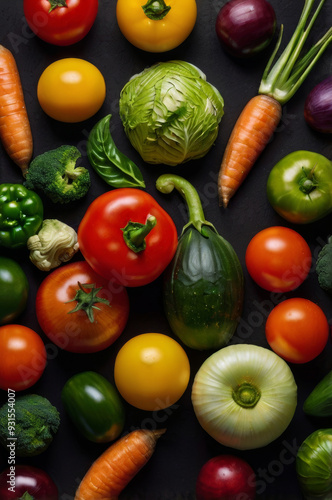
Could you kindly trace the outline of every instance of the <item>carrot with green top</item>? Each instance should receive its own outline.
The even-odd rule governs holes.
[[[157,430],[145,430],[142,429],[133,431],[119,439],[103,452],[92,465],[82,480],[76,492],[75,500],[117,500],[120,494],[130,481],[148,461],[151,457],[154,451],[158,439],[165,431],[165,429]]]
[[[321,0],[313,14],[309,19],[315,0],[306,0],[299,21],[289,42],[278,59],[274,61],[280,46],[283,32],[283,25],[281,27],[278,41],[271,57],[264,71],[257,96],[253,97],[244,108],[235,124],[224,153],[218,177],[218,192],[220,205],[227,207],[231,198],[239,188],[272,137],[281,119],[282,107],[295,93],[326,49],[332,41],[332,26],[324,35],[308,52],[300,57],[304,44],[325,1]]]
[[[19,166],[22,171],[23,176],[25,176],[32,156],[33,148],[33,142],[30,124],[26,108],[22,86],[16,62],[11,52],[0,44],[0,139],[6,152],[15,164]]]

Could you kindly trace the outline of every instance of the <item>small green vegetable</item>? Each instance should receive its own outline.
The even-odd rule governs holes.
[[[27,246],[30,251],[29,257],[32,263],[38,268],[43,271],[48,271],[70,260],[80,248],[77,241],[77,234],[74,229],[61,221],[54,219],[44,219],[42,226],[38,233],[28,239]]]
[[[322,155],[311,151],[300,150],[290,153],[283,158],[272,168],[267,181],[267,194],[269,202],[276,212],[289,222],[300,224],[305,224],[313,222],[322,218],[329,214],[332,210],[332,162]]]
[[[315,431],[306,438],[301,445],[298,451],[296,459],[296,469],[298,480],[304,496],[304,500],[331,500],[332,496],[332,470],[331,466],[332,458],[332,428],[326,429],[319,429]]]
[[[316,386],[309,395],[305,401],[303,407],[303,411],[307,414],[312,416],[323,417],[332,416],[332,371],[330,371]]]
[[[2,256],[0,256],[0,325],[8,323],[13,323],[16,318],[22,313],[26,306],[29,293],[29,284],[27,276],[21,266],[13,259]]]
[[[75,375],[70,378],[63,387],[61,395],[64,406],[69,416],[80,432],[89,440],[95,442],[108,442],[117,438],[123,430],[125,417],[124,407],[120,398],[114,387],[101,375],[95,372],[87,371]]]
[[[111,186],[116,188],[125,187],[140,187],[144,188],[145,184],[141,173],[137,165],[126,156],[118,150],[110,133],[110,123],[111,115],[109,114],[98,122],[93,128],[89,135],[87,146],[87,152],[89,161],[91,165],[100,177]]]
[[[29,189],[33,189],[43,193],[55,203],[68,203],[79,199],[86,195],[91,184],[89,171],[85,168],[76,166],[76,162],[81,156],[80,151],[74,146],[65,145],[46,152],[36,157],[30,164],[24,185]]]
[[[17,456],[23,457],[34,456],[39,454],[46,450],[52,441],[54,436],[58,430],[60,423],[60,415],[56,407],[52,405],[48,399],[36,394],[28,394],[22,396],[16,397],[15,404],[15,439],[15,452]],[[8,444],[8,417],[11,412],[9,403],[5,403],[0,409],[0,444],[6,448]]]
[[[332,294],[332,236],[330,236],[327,243],[323,247],[320,251],[317,258],[316,265],[316,271],[320,287],[327,292]]]
[[[28,189],[20,184],[12,184],[6,183],[0,185],[0,246],[11,248],[16,248],[25,246],[29,237],[35,234],[41,226],[43,218],[43,205],[41,200],[37,193]]]
[[[164,274],[163,298],[166,315],[172,330],[187,346],[196,349],[215,349],[225,346],[232,336],[238,323],[242,309],[244,291],[242,267],[233,247],[216,230],[212,224],[206,221],[198,194],[194,187],[186,180],[178,176],[165,174],[159,177],[156,184],[158,190],[164,193],[170,193],[175,187],[186,200],[189,210],[189,222],[184,227],[178,243],[176,254]]]

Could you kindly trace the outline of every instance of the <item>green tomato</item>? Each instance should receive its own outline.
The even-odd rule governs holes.
[[[313,222],[320,219],[329,214],[332,210],[332,162],[320,154],[308,151],[300,150],[289,154],[282,159],[272,168],[267,181],[267,193],[268,199],[275,211],[285,219],[292,223],[305,224]]]
[[[62,389],[61,396],[65,409],[74,424],[82,435],[89,440],[97,443],[113,441],[119,436],[123,429],[125,418],[125,411],[121,399],[113,385],[101,375],[92,371],[85,371],[72,376],[66,383]]]
[[[28,299],[29,285],[27,277],[20,265],[15,260],[6,257],[0,256],[0,323],[1,325],[12,322],[15,319],[22,313],[26,306],[27,300]]]

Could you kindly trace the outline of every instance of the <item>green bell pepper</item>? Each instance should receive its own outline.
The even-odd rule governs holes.
[[[124,427],[125,417],[125,410],[119,395],[113,385],[101,375],[96,372],[90,371],[85,371],[72,376],[65,384],[61,392],[61,396],[64,407],[71,420],[78,430],[86,439],[97,443],[114,441],[120,435]]]
[[[43,221],[43,204],[38,194],[26,188],[20,184],[12,184],[6,183],[0,185],[0,246],[11,248],[15,248],[25,246],[29,237],[37,233]]]
[[[310,223],[320,219],[329,214],[332,210],[332,162],[320,154],[304,150],[300,150],[289,154],[282,159],[272,168],[267,181],[267,196],[271,205],[278,214],[291,223],[304,224]]]

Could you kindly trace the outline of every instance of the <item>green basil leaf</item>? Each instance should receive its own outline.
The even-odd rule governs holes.
[[[141,187],[145,188],[145,184],[141,172],[135,163],[117,149],[110,132],[110,120],[112,115],[110,114],[102,119],[94,126],[89,135],[87,143],[87,153],[90,164],[100,177],[110,185],[115,188],[126,187]]]

